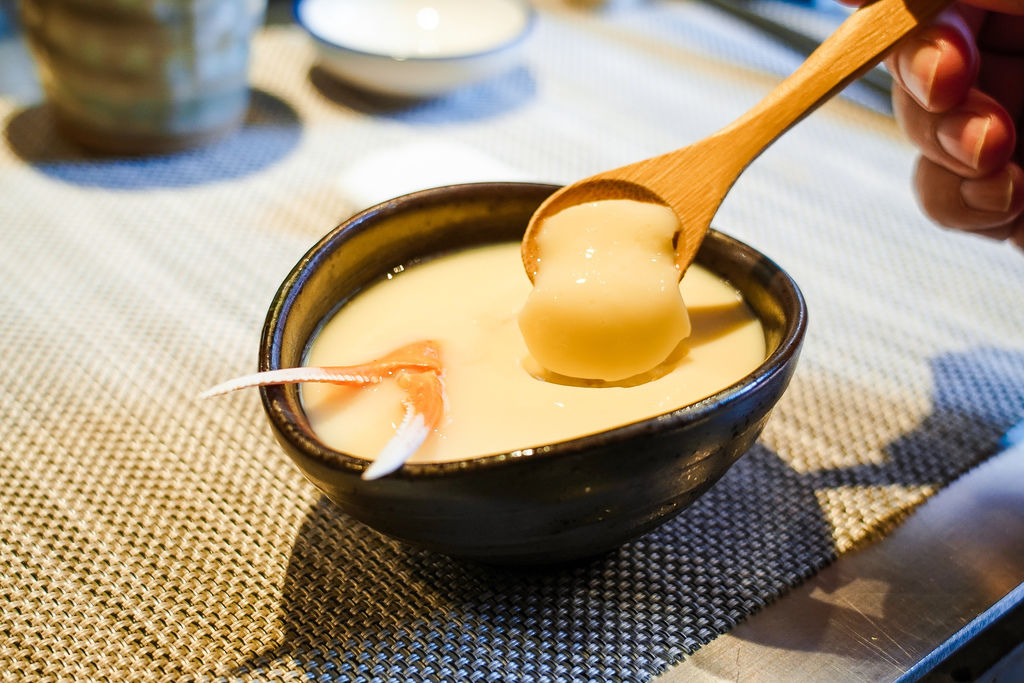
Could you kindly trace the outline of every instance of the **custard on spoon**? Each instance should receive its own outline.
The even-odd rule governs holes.
[[[547,370],[568,377],[615,382],[643,373],[663,362],[690,332],[690,321],[679,288],[680,273],[674,259],[673,238],[679,223],[669,207],[626,200],[608,200],[571,206],[548,219],[548,225],[537,237],[544,267],[535,274],[534,287],[519,315],[519,326],[531,356]]]

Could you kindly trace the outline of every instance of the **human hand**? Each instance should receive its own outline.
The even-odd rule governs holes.
[[[924,212],[938,224],[998,239],[1008,239],[1024,249],[1024,113],[1024,0],[970,0],[953,5],[930,25],[904,40],[885,61],[894,78],[893,103],[897,122],[922,153],[915,170],[915,189]]]

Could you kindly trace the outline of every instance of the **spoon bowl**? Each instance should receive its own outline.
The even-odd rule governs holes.
[[[718,208],[742,171],[783,133],[855,79],[878,63],[897,42],[951,4],[951,0],[875,0],[852,13],[807,59],[799,68],[742,117],[710,136],[681,149],[595,175],[562,188],[541,205],[532,216],[523,239],[522,256],[527,275],[533,280],[540,260],[536,239],[546,219],[573,205],[607,199],[632,199],[666,205],[675,213],[681,227],[674,239],[676,262],[681,277],[696,254]]]

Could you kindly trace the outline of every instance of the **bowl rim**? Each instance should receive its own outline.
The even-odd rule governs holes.
[[[779,344],[754,370],[733,383],[698,401],[655,416],[555,443],[443,462],[407,463],[386,477],[366,484],[379,484],[386,481],[426,479],[467,473],[503,465],[510,462],[570,456],[599,446],[604,447],[671,426],[692,426],[708,420],[723,407],[737,402],[787,369],[799,353],[807,325],[807,308],[805,298],[793,278],[775,262],[756,249],[711,227],[707,236],[724,242],[728,248],[742,252],[773,272],[796,303],[796,314],[787,319]],[[293,267],[274,295],[265,320],[260,342],[260,370],[275,369],[279,364],[283,324],[298,294],[325,254],[330,252],[335,241],[344,238],[349,231],[366,229],[362,222],[371,217],[386,218],[402,211],[409,205],[428,203],[437,196],[483,187],[557,190],[559,185],[524,182],[481,182],[441,186],[405,194],[366,209],[344,220],[315,243]],[[358,477],[373,461],[330,448],[320,440],[308,425],[292,417],[303,414],[297,385],[265,385],[259,388],[265,412],[279,438],[285,439],[306,457],[333,471],[349,473]]]
[[[385,52],[376,52],[348,46],[325,38],[306,22],[300,14],[300,5],[313,0],[294,0],[292,4],[292,14],[294,21],[320,45],[352,55],[384,59],[396,63],[408,62],[417,63],[434,63],[467,61],[499,53],[513,48],[524,41],[532,31],[537,19],[537,10],[526,0],[506,0],[520,8],[524,19],[521,29],[509,39],[482,50],[448,55],[402,55]]]

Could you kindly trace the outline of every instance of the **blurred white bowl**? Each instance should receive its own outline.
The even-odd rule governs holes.
[[[515,66],[521,57],[521,47],[534,22],[534,10],[525,0],[297,0],[293,9],[297,22],[316,39],[321,66],[334,75],[361,88],[383,94],[408,97],[430,97],[494,76]]]

